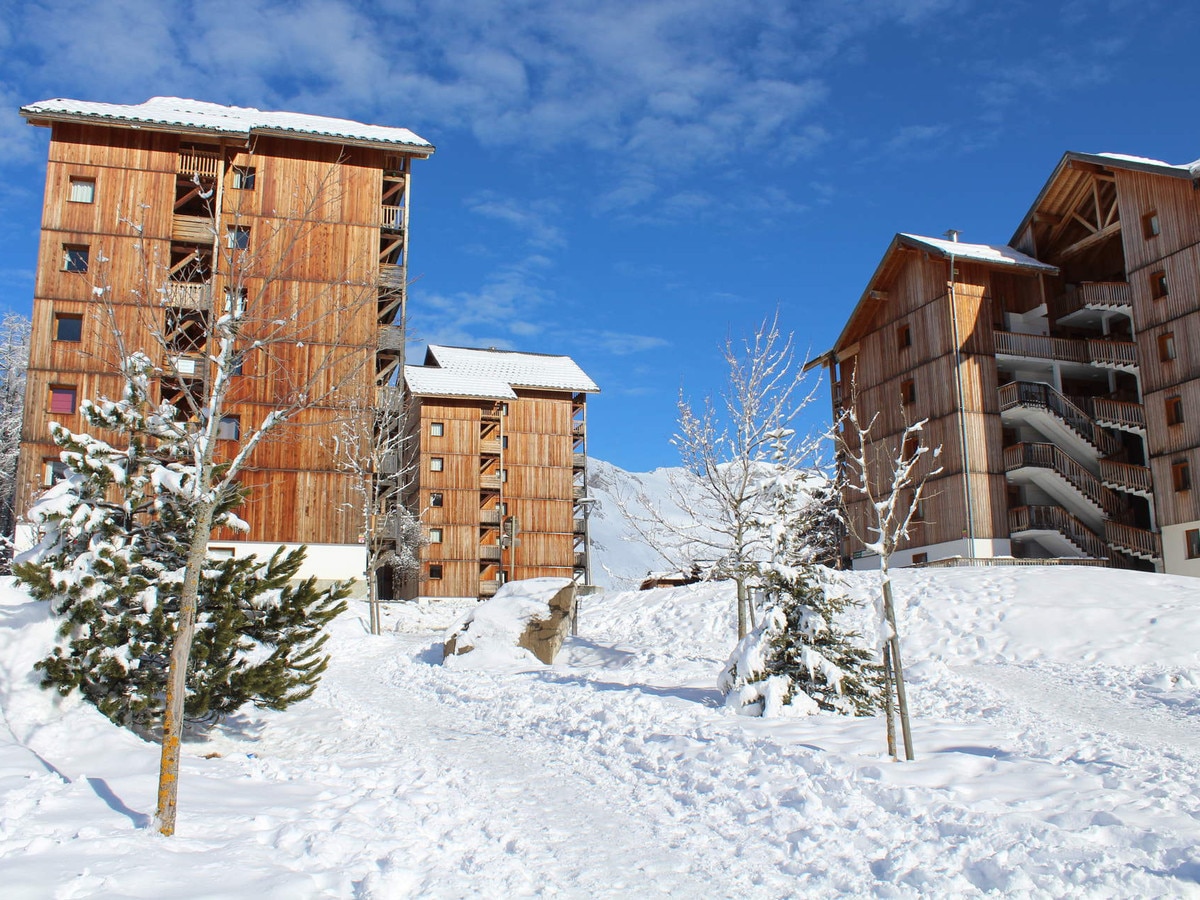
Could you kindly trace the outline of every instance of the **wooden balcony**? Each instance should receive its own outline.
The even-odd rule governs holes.
[[[573,533],[576,535],[582,535],[586,533],[587,528],[585,519],[581,518],[575,518],[573,521]]]
[[[1141,404],[1104,398],[1089,398],[1087,404],[1095,421],[1103,426],[1144,433],[1146,428],[1144,409]]]
[[[493,439],[481,439],[479,451],[481,455],[496,456],[500,455],[502,448],[502,441],[498,438]]]
[[[377,350],[383,352],[395,352],[403,349],[405,340],[405,330],[402,326],[394,325],[381,325],[378,332],[377,343]]]
[[[501,484],[501,480],[500,476],[497,472],[496,474],[480,474],[480,490],[500,490]]]
[[[501,523],[501,513],[499,509],[482,509],[480,513],[479,521],[481,525],[494,526],[499,526]]]
[[[204,283],[176,282],[168,281],[163,290],[163,299],[166,305],[182,308],[193,309],[203,309],[207,308],[210,296],[211,285]]]
[[[1114,548],[1145,560],[1157,560],[1162,559],[1161,536],[1156,533],[1108,520],[1105,524],[1105,540]]]
[[[1059,338],[1042,335],[1006,332],[997,330],[994,334],[994,347],[997,355],[1002,355],[1080,363],[1120,369],[1136,369],[1138,364],[1136,343],[1095,339],[1075,339]]]
[[[587,561],[586,553],[580,552],[574,553],[574,567],[578,569],[582,569],[586,567]]]
[[[376,409],[397,412],[403,408],[403,397],[401,389],[395,386],[385,385],[376,388]]]
[[[182,175],[195,176],[205,179],[215,179],[218,175],[220,164],[220,158],[219,153],[188,149],[179,151],[177,172]]]
[[[479,545],[479,559],[487,561],[500,561],[502,548],[498,545]]]
[[[406,281],[405,267],[397,264],[381,264],[379,268],[379,287],[385,289],[393,291],[399,291],[404,289]]]
[[[393,205],[383,204],[380,210],[380,226],[384,231],[402,232],[404,227],[404,222],[403,207],[398,205]]]
[[[572,467],[577,470],[586,468],[587,457],[586,453],[577,452],[572,454]]]
[[[1150,497],[1152,493],[1152,480],[1151,471],[1148,467],[1123,463],[1103,459],[1099,461],[1101,482],[1107,487],[1146,497]]]
[[[499,580],[491,579],[492,580],[481,579],[479,583],[479,597],[490,597],[495,595],[499,591],[500,584]]]
[[[1108,310],[1128,313],[1132,307],[1132,292],[1128,282],[1084,282],[1070,287],[1053,301],[1051,307],[1056,321],[1064,318],[1083,309]]]
[[[212,245],[216,234],[214,218],[203,216],[174,215],[172,219],[172,239],[182,242]]]

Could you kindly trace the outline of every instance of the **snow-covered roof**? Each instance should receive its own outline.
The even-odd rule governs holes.
[[[508,383],[492,377],[469,374],[443,368],[405,365],[404,375],[407,387],[412,394],[418,396],[436,396],[504,400],[516,399],[516,394]]]
[[[570,357],[522,352],[430,345],[427,352],[426,365],[434,365],[463,374],[496,379],[514,387],[535,388],[581,392],[598,392],[599,388]]]
[[[62,99],[50,99],[22,107],[21,114],[30,120],[86,120],[115,125],[159,127],[217,134],[302,136],[321,141],[343,141],[362,144],[399,146],[429,155],[435,147],[408,129],[367,124],[345,119],[289,112],[263,111],[175,97],[154,97],[141,104],[129,105]]]
[[[509,351],[429,345],[423,366],[405,366],[405,382],[413,395],[496,399],[501,400],[517,398],[513,388],[529,388],[591,393],[600,391],[598,387],[570,357]]]
[[[911,243],[916,243],[937,251],[946,257],[953,255],[960,259],[967,259],[992,264],[1008,265],[1054,273],[1058,271],[1055,266],[1042,262],[1007,245],[978,244],[953,241],[905,233],[899,236]]]

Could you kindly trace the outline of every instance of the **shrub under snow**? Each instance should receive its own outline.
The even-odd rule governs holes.
[[[867,716],[876,709],[881,671],[879,666],[871,661],[872,652],[858,642],[858,634],[840,629],[835,618],[852,602],[835,591],[830,574],[820,567],[810,566],[792,570],[772,572],[768,580],[779,602],[767,612],[761,624],[739,642],[719,676],[718,686],[726,698],[726,705],[746,715],[778,716],[785,715],[800,716],[825,711]]]

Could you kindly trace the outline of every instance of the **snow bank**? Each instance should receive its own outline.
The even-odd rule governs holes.
[[[541,664],[533,652],[518,645],[533,621],[549,620],[552,614],[551,602],[559,592],[573,583],[570,578],[545,577],[505,583],[495,596],[467,612],[446,633],[443,644],[447,647],[446,665],[459,668],[489,668],[536,665]]]

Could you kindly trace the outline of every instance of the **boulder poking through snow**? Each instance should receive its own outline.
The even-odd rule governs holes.
[[[553,663],[568,633],[575,605],[576,587],[572,579],[545,577],[506,583],[493,597],[472,610],[447,632],[443,646],[444,660],[465,655],[482,664],[490,662],[506,663],[527,661],[530,654],[545,664]]]

